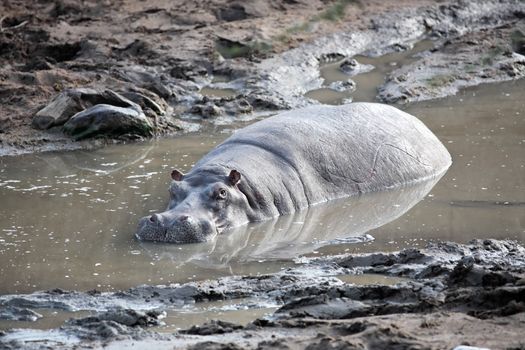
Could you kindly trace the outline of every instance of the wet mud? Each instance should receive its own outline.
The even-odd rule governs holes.
[[[120,347],[132,340],[137,348],[146,343],[162,346],[164,342],[177,347],[222,348],[232,343],[239,348],[260,348],[264,334],[273,333],[272,341],[284,347],[306,345],[310,347],[343,344],[347,347],[366,348],[396,344],[400,348],[452,348],[459,345],[500,348],[502,343],[508,348],[521,346],[520,330],[525,320],[525,248],[514,241],[476,240],[466,244],[448,242],[432,243],[422,249],[408,249],[391,253],[346,254],[333,257],[310,258],[303,265],[286,269],[278,273],[248,277],[226,277],[211,281],[193,282],[179,285],[143,286],[116,293],[103,293],[92,291],[86,293],[54,290],[23,295],[5,295],[0,297],[2,310],[29,310],[42,308],[92,311],[94,315],[70,320],[59,328],[47,330],[12,330],[4,332],[0,339],[4,348],[53,346],[57,348],[78,347],[98,347],[109,342]],[[153,328],[159,325],[169,309],[179,304],[197,304],[211,301],[239,299],[253,297],[280,306],[274,313],[245,324],[213,321],[171,333],[160,333]],[[333,276],[360,274],[402,277],[396,284],[359,284],[343,281]],[[478,329],[502,326],[502,334],[492,334],[490,338],[479,335]],[[447,337],[428,336],[440,331],[448,333]],[[461,335],[453,329],[459,324],[463,325]]]
[[[233,123],[242,116],[299,107],[320,101],[338,103],[362,99],[402,103],[441,97],[456,93],[458,89],[486,82],[497,82],[521,78],[525,74],[523,52],[523,2],[517,0],[448,2],[404,1],[391,4],[375,1],[291,2],[287,1],[238,3],[226,3],[222,1],[181,3],[157,0],[145,7],[141,2],[131,1],[101,5],[97,2],[87,2],[82,5],[62,0],[49,3],[11,1],[0,5],[2,16],[0,39],[0,138],[2,155],[62,149],[92,148],[115,142],[126,142],[184,131],[193,131],[216,119]],[[433,47],[414,56],[415,60],[393,70],[380,70],[389,76],[384,83],[382,76],[362,95],[360,86],[369,79],[367,72],[375,67],[365,62],[367,58],[410,50],[418,41],[431,39]],[[108,91],[126,99],[133,108],[122,108],[119,103],[107,106],[69,105],[65,114],[48,106],[62,94],[70,90],[75,95],[80,87]],[[338,68],[344,76],[328,83],[319,68],[329,61],[338,61]],[[107,125],[93,117],[102,114],[117,115],[113,124]],[[318,89],[332,95],[327,101],[313,92]],[[68,120],[79,111],[82,116]]]

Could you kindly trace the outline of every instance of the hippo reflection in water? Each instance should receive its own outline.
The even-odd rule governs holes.
[[[201,159],[187,175],[173,169],[168,210],[141,219],[136,236],[142,240],[179,243],[204,242],[228,229],[282,215],[289,214],[315,204],[368,192],[384,190],[435,177],[443,173],[451,164],[450,154],[426,126],[416,118],[393,107],[374,103],[354,103],[340,106],[313,106],[284,113],[263,120],[238,131]]]
[[[153,261],[169,260],[171,265],[179,267],[186,266],[185,271],[192,271],[194,265],[209,270],[237,271],[245,263],[274,260],[281,261],[306,254],[336,242],[346,244],[367,242],[373,239],[374,230],[391,222],[400,217],[422,200],[439,180],[439,176],[427,180],[389,190],[342,198],[313,206],[295,213],[237,227],[230,230],[219,238],[199,244],[191,244],[182,249],[178,246],[169,244],[159,245],[146,242],[141,244],[142,250],[148,253]],[[386,241],[397,239],[394,232]],[[405,232],[402,237],[407,237]]]

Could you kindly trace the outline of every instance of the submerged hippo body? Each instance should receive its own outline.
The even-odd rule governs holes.
[[[202,242],[228,228],[293,212],[317,203],[373,191],[383,190],[421,180],[441,174],[451,165],[451,159],[447,150],[425,125],[416,118],[393,107],[374,103],[353,103],[340,106],[313,106],[280,114],[266,119],[238,131],[197,162],[191,171],[185,175],[177,170],[173,170],[169,204],[166,211],[141,219],[137,235],[138,239],[180,243]]]

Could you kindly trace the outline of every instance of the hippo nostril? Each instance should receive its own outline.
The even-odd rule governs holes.
[[[179,220],[182,221],[186,221],[190,218],[189,217],[188,215],[184,215],[180,216]]]
[[[159,222],[159,218],[157,214],[154,214],[149,217],[149,221],[153,223],[157,223]]]

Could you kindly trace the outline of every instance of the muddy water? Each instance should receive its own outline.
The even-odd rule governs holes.
[[[349,284],[360,285],[374,285],[378,284],[383,285],[394,285],[400,283],[409,281],[409,279],[400,277],[388,276],[381,275],[375,274],[360,274],[358,275],[340,275],[336,277],[342,281]]]
[[[174,307],[166,311],[164,318],[162,318],[162,325],[155,327],[152,330],[165,333],[187,328],[193,325],[200,325],[206,322],[219,319],[225,321],[245,325],[257,318],[263,317],[270,314],[278,308],[278,305],[267,303],[252,299],[251,298],[220,301],[203,302],[193,305],[188,305],[181,307]],[[43,317],[33,322],[16,322],[4,320],[0,320],[0,329],[18,328],[47,329],[59,328],[68,320],[72,318],[83,318],[95,314],[88,311],[67,312],[63,310],[33,309]],[[354,279],[349,279],[349,283],[364,284],[364,283],[381,282],[385,284],[393,284],[393,281],[404,281],[400,278],[391,278],[383,279],[379,277],[371,276],[369,278],[358,276]],[[346,277],[341,277],[342,281]]]
[[[0,269],[1,280],[0,293],[27,292],[38,289],[58,287],[84,290],[94,288],[105,289],[122,288],[143,283],[163,283],[176,280],[183,281],[199,278],[215,277],[217,272],[188,268],[182,273],[168,261],[158,261],[154,252],[151,256],[133,236],[138,218],[150,212],[160,210],[165,204],[169,179],[169,171],[173,165],[187,171],[197,159],[226,135],[192,135],[179,139],[105,148],[94,152],[51,153],[0,159],[0,165],[2,209],[0,213],[0,258],[2,262]]]
[[[339,68],[344,59],[334,62],[320,65],[320,75],[324,79],[322,88],[310,91],[304,95],[325,104],[339,104],[346,103],[350,101],[357,102],[373,102],[377,93],[376,88],[383,84],[386,75],[401,65],[405,65],[418,60],[419,56],[428,50],[432,49],[434,45],[431,40],[422,40],[414,45],[413,49],[405,51],[389,53],[378,57],[371,57],[360,55],[353,56],[361,65],[371,65],[375,68],[368,72],[350,76],[342,72]],[[356,92],[348,91],[341,92],[328,88],[329,84],[339,81],[346,81],[351,78],[357,86]]]
[[[362,242],[371,240],[366,232],[398,217],[418,202],[430,190],[435,180],[404,189],[331,202],[289,216],[241,227],[218,239],[205,244],[173,245],[138,242],[133,236],[139,217],[163,209],[166,204],[170,170],[172,166],[186,171],[208,150],[226,136],[202,135],[190,135],[171,140],[165,139],[153,143],[112,147],[88,152],[51,153],[2,159],[0,190],[3,207],[1,214],[0,257],[1,293],[17,293],[49,288],[118,290],[145,283],[155,284],[205,279],[230,274],[255,274],[276,271],[293,263],[290,258],[311,252],[329,241],[348,237],[348,242]]]
[[[237,95],[238,91],[234,89],[221,86],[221,83],[227,83],[231,81],[231,77],[223,75],[214,75],[210,85],[204,87],[199,91],[201,95],[209,97],[215,97],[222,98],[233,97]]]
[[[224,88],[204,87],[200,90],[200,92],[203,96],[216,97],[233,97],[237,95],[238,93],[236,90],[232,89]]]
[[[319,254],[355,250],[396,249],[424,244],[423,240],[440,239],[463,241],[478,237],[515,238],[525,242],[524,217],[525,114],[524,81],[503,84],[484,86],[468,90],[455,97],[411,106],[406,110],[418,116],[439,136],[453,155],[454,163],[446,175],[425,199],[401,218],[394,220],[399,213],[386,213],[384,217],[371,219],[365,216],[367,209],[356,220],[371,222],[352,231],[330,232],[330,221],[350,226],[357,223],[344,222],[349,215],[344,202],[309,214],[305,212],[234,231],[226,238],[209,244],[181,246],[142,243],[135,240],[133,234],[139,217],[163,209],[166,203],[170,168],[177,167],[187,171],[205,153],[229,134],[217,130],[139,144],[114,146],[95,151],[81,151],[0,158],[0,293],[28,292],[50,288],[115,290],[146,283],[163,283],[205,279],[231,274],[254,274],[276,271],[292,264],[290,250],[297,255],[315,251]],[[357,207],[381,207],[381,203],[393,204],[400,199],[380,194],[365,197],[362,203],[346,203],[355,214]],[[376,240],[363,239],[351,240],[352,245],[338,244],[317,251],[324,241],[344,236],[360,237],[367,233]],[[286,237],[304,235],[302,249],[289,247]],[[411,206],[410,198],[405,199],[406,210]]]
[[[200,325],[206,322],[219,319],[225,321],[243,325],[247,324],[255,319],[269,315],[279,307],[273,304],[265,304],[255,300],[247,299],[234,300],[209,302],[198,304],[192,308],[168,311],[165,319],[163,319],[164,325],[156,328],[155,330],[161,332],[171,332],[180,329],[188,328],[189,325]]]
[[[429,194],[432,183],[326,204],[294,215],[244,227],[208,244],[179,246],[136,242],[133,235],[139,217],[163,209],[166,204],[170,168],[177,167],[186,171],[205,153],[232,132],[231,126],[220,127],[200,133],[138,144],[112,146],[101,150],[42,154],[0,158],[0,293],[18,293],[51,288],[115,290],[146,283],[161,284],[199,280],[233,274],[259,274],[275,272],[294,264],[294,256],[332,254],[355,251],[393,250],[424,245],[427,240],[450,240],[464,242],[474,238],[513,238],[525,243],[525,152],[525,80],[468,89],[457,96],[437,101],[411,105],[405,110],[420,117],[438,136],[452,153],[454,164]],[[226,312],[218,307],[183,315],[183,310],[174,311],[167,317],[204,320],[215,312]],[[266,312],[264,306],[257,311],[233,309],[233,318],[250,317],[251,312]],[[172,325],[181,326],[173,320]]]

